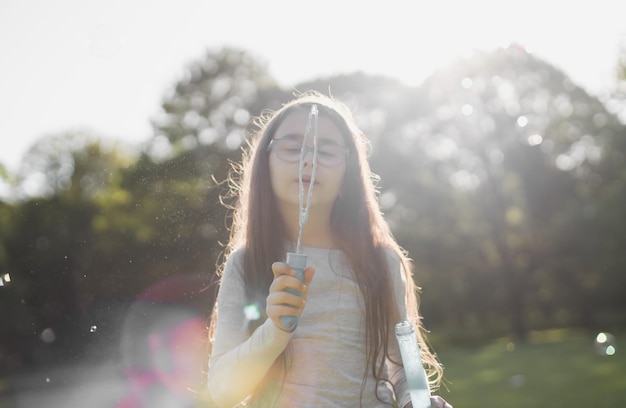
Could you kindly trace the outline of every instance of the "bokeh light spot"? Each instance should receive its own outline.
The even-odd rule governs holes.
[[[611,333],[605,332],[601,332],[597,334],[595,341],[595,347],[598,354],[605,356],[612,356],[616,354],[616,342],[615,337]]]
[[[524,215],[523,211],[517,207],[510,207],[506,212],[505,216],[507,221],[510,225],[519,225],[523,221]]]
[[[531,146],[535,146],[540,145],[543,141],[543,139],[541,135],[537,134],[533,134],[529,136],[527,140],[529,145]]]
[[[244,314],[247,320],[253,321],[256,320],[260,319],[261,315],[258,305],[254,304],[251,304],[244,307]]]
[[[526,383],[526,379],[524,375],[522,374],[517,374],[512,376],[511,376],[509,380],[509,383],[512,388],[522,388],[525,384]]]

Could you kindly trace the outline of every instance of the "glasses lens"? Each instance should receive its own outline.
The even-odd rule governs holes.
[[[346,154],[345,148],[334,145],[320,145],[317,150],[317,160],[319,164],[330,167],[340,165],[345,160]],[[298,141],[288,140],[275,140],[276,144],[272,147],[276,152],[277,156],[282,160],[289,162],[296,162],[300,160],[302,146]],[[305,148],[305,154],[309,153],[313,154],[314,149],[312,146]]]
[[[318,147],[318,155],[317,157],[320,164],[327,166],[336,166],[342,163],[345,157],[344,150],[338,146],[331,146],[324,146]]]

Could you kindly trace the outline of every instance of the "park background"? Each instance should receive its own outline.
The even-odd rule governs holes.
[[[155,373],[156,382],[173,377],[171,363],[144,352],[173,344],[201,354],[194,342],[203,332],[186,323],[205,322],[216,292],[214,276],[227,235],[228,171],[241,156],[250,120],[265,108],[276,109],[297,91],[316,89],[345,101],[371,141],[371,166],[379,176],[380,204],[396,236],[416,262],[415,279],[423,289],[421,306],[432,345],[446,367],[447,382],[440,392],[457,407],[625,406],[626,400],[626,361],[623,356],[626,315],[626,253],[626,130],[623,111],[626,104],[626,56],[624,47],[615,47],[615,66],[604,92],[590,92],[559,67],[536,55],[522,43],[513,42],[493,47],[468,49],[411,81],[373,71],[335,69],[288,82],[272,73],[277,61],[267,60],[258,50],[230,45],[197,48],[196,56],[177,68],[170,85],[161,89],[154,112],[144,119],[150,131],[144,139],[114,137],[96,126],[56,128],[39,135],[16,164],[0,163],[2,182],[0,214],[0,406],[113,406],[134,391],[129,368]],[[308,42],[297,40],[299,30],[271,31],[286,55],[296,55],[292,70],[312,63],[332,66],[335,54],[307,53]],[[92,33],[91,53],[106,62],[125,49],[114,30],[105,24]],[[332,27],[342,54],[350,54],[358,36],[351,38],[347,27]],[[318,9],[284,17],[305,32],[320,13]],[[161,406],[184,406],[180,395],[171,400],[166,397],[180,385],[169,382],[159,392]],[[119,96],[118,106],[146,95],[135,89]],[[397,50],[411,61],[421,61],[420,48]],[[376,56],[376,43],[354,47]],[[172,344],[154,343],[164,335]],[[208,20],[220,17],[218,5]],[[162,334],[175,331],[175,340]],[[392,12],[385,27],[393,26]]]

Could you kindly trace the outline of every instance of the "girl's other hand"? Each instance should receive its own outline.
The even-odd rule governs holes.
[[[296,274],[294,270],[284,262],[275,262],[272,266],[274,278],[269,290],[269,294],[266,301],[266,311],[267,315],[274,323],[279,328],[284,331],[290,331],[282,326],[280,316],[300,316],[305,306],[307,297],[307,287],[313,278],[315,271],[311,266],[305,269],[303,282],[296,278]],[[288,287],[302,294],[300,296],[286,291]]]

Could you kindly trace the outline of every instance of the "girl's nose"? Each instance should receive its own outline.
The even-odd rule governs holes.
[[[311,165],[312,167],[313,161],[313,151],[306,151],[303,158],[302,163],[303,163],[303,167],[308,167],[306,166]]]

